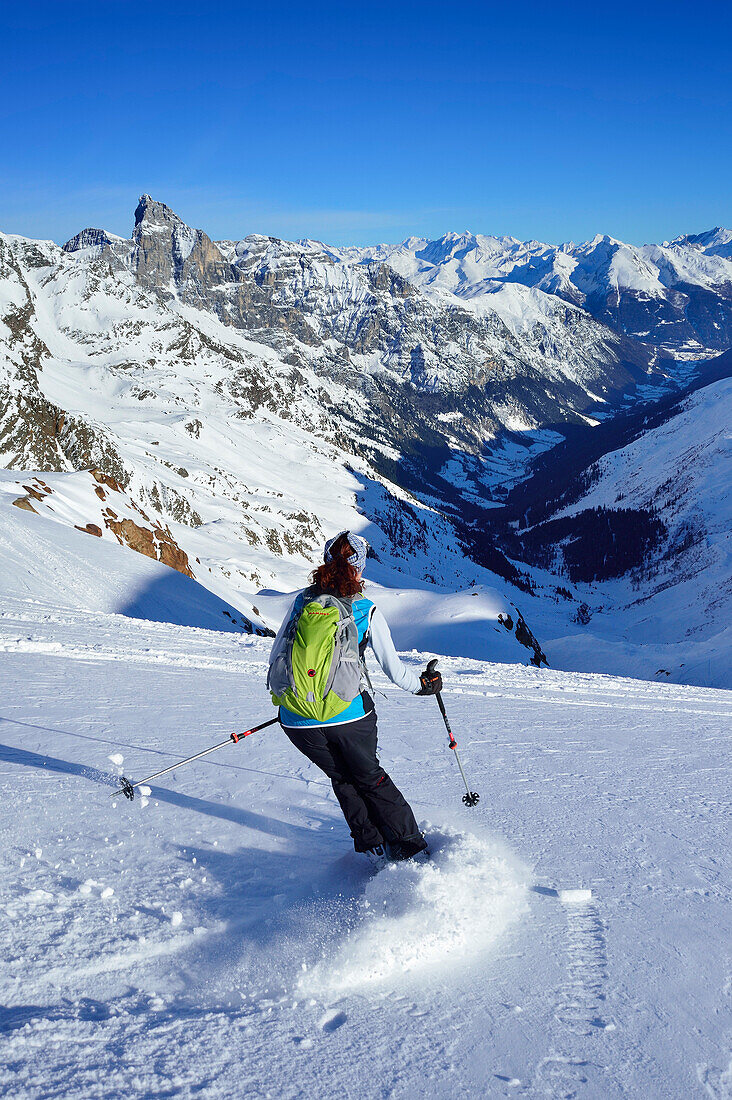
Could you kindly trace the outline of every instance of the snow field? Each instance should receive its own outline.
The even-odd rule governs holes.
[[[0,936],[5,964],[0,981],[0,1095],[25,1098],[151,1096],[331,1098],[495,1096],[719,1098],[728,1095],[732,1017],[727,946],[730,936],[728,820],[730,700],[720,691],[441,657],[446,704],[471,785],[482,795],[476,810],[462,807],[460,779],[434,701],[397,693],[376,673],[382,762],[428,826],[433,863],[391,868],[376,877],[354,852],[329,782],[274,728],[161,778],[144,800],[112,799],[120,770],[135,781],[270,714],[264,683],[267,640],[53,607],[29,600],[5,605],[0,631],[28,644],[0,654],[3,691],[0,713]],[[404,656],[417,669],[432,653],[414,652]]]

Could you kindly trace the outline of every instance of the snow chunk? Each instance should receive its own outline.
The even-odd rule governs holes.
[[[40,889],[36,889],[31,891],[26,895],[26,899],[28,902],[35,903],[49,902],[54,900],[54,895],[46,890]]]
[[[575,889],[564,889],[558,891],[559,899],[562,905],[568,906],[585,904],[592,899],[592,893],[591,889],[573,888]]]
[[[114,753],[109,755],[107,759],[116,766],[121,767],[124,761],[124,756],[120,753]]]

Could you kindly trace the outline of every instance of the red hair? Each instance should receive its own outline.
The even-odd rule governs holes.
[[[354,549],[351,545],[346,534],[342,534],[330,548],[330,558],[312,572],[312,583],[323,592],[342,597],[352,597],[358,595],[362,590],[362,582],[359,578],[356,569],[347,559],[354,554]]]

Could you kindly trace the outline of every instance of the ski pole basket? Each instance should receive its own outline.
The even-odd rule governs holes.
[[[462,802],[468,807],[473,807],[477,806],[480,800],[480,795],[476,792],[471,790],[467,780],[463,766],[457,748],[457,742],[452,732],[442,697],[440,692],[436,692],[436,697],[444,722],[448,735],[448,742],[449,748],[453,751],[467,792],[462,797]],[[437,664],[437,659],[431,659],[427,666],[427,672],[432,672]]]

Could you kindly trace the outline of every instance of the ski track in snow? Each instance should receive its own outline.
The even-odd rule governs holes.
[[[329,784],[274,728],[154,782],[146,799],[111,798],[122,771],[137,780],[268,715],[270,705],[263,683],[268,641],[27,604],[6,607],[0,618],[3,697],[0,712],[0,763],[3,973],[0,986],[0,1095],[14,1097],[231,1096],[395,1098],[473,1096],[725,1098],[730,1095],[731,992],[728,824],[730,696],[718,691],[441,657],[445,699],[469,777],[483,797],[477,811],[461,807],[459,777],[433,702],[400,694],[378,675],[381,758],[426,824],[435,855],[430,864],[392,867],[374,878],[354,852]],[[584,900],[561,890],[591,888]],[[425,653],[405,657],[421,667]]]
[[[608,963],[604,923],[596,903],[590,900],[567,904],[565,908],[567,924],[566,945],[566,977],[559,990],[555,1011],[555,1023],[549,1043],[549,1053],[539,1062],[534,1083],[537,1091],[552,1096],[574,1096],[589,1083],[588,1066],[604,1078],[603,1095],[621,1095],[616,1082],[612,1078],[612,1066],[594,1056],[592,1063],[586,1056],[586,1039],[592,1039],[595,1029],[611,1032],[617,1027],[610,1017],[607,991]]]

